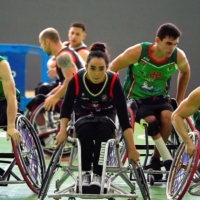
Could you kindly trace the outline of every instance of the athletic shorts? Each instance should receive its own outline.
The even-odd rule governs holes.
[[[148,104],[149,103],[144,103],[140,101],[136,101],[137,106],[138,108],[137,107],[136,118],[136,122],[140,123],[140,120],[143,118],[150,116],[156,116],[154,117],[158,118],[160,113],[165,110],[167,110],[173,112],[174,110],[171,104],[170,105],[170,100],[169,102],[167,101],[162,101],[164,102],[160,101],[151,102]]]

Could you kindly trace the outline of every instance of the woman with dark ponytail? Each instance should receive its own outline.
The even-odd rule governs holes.
[[[140,156],[135,146],[133,138],[133,131],[131,126],[129,123],[125,97],[117,74],[107,70],[109,63],[109,58],[106,46],[104,43],[100,43],[96,42],[90,48],[90,52],[87,58],[86,64],[86,68],[78,71],[69,82],[68,87],[61,110],[61,126],[59,134],[57,136],[57,147],[62,144],[65,144],[67,139],[66,129],[73,109],[74,110],[76,123],[75,126],[77,134],[81,144],[82,159],[83,181],[82,186],[89,187],[98,187],[100,192],[102,170],[102,166],[100,162],[100,152],[101,146],[105,144],[112,136],[115,128],[110,121],[115,121],[116,114],[118,115],[119,121],[123,131],[127,146],[129,161],[137,162]],[[91,180],[91,165],[93,165],[93,177]]]

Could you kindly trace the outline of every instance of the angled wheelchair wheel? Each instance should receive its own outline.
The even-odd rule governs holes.
[[[42,184],[41,188],[38,195],[38,199],[43,200],[45,199],[50,185],[50,183],[55,173],[59,167],[60,166],[59,164],[61,160],[63,151],[63,145],[60,145],[59,148],[54,151],[48,167],[44,178]]]
[[[144,200],[151,200],[150,193],[146,179],[144,175],[144,173],[140,163],[138,161],[138,166],[136,166],[136,164],[132,162],[131,164],[132,166],[136,181],[140,189],[140,191]]]
[[[192,131],[194,132],[189,133],[190,137],[195,144],[197,148],[195,155],[191,158],[188,156],[185,150],[185,146],[182,142],[177,151],[169,173],[167,184],[166,193],[168,199],[171,200],[181,200],[186,192],[193,178],[194,173],[195,173],[199,158],[200,152],[200,148],[198,148],[198,147],[200,140],[199,133],[196,131]]]
[[[38,134],[38,136],[41,142],[44,153],[46,155],[50,157],[52,156],[54,150],[56,137],[60,129],[60,110],[58,104],[56,107],[55,111],[46,111],[44,108],[44,103],[41,103],[32,113],[30,119],[30,121],[37,131],[38,132],[37,124],[36,123],[37,117],[41,116],[41,114],[43,115],[45,120],[45,124],[47,124],[47,131]],[[62,158],[66,158],[70,156],[71,148],[71,144],[67,142],[63,152]]]
[[[12,145],[17,164],[22,175],[22,176],[29,187],[34,193],[38,193],[39,192],[46,169],[45,159],[44,156],[40,142],[36,132],[31,124],[23,115],[19,114],[18,114],[16,118],[16,120],[15,125],[17,130],[21,133],[22,137],[20,144],[16,147],[13,141],[12,140]]]
[[[196,183],[189,187],[188,191],[189,193],[190,194],[194,196],[200,196],[200,182],[199,182],[197,183]]]

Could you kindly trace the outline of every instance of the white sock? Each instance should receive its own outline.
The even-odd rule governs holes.
[[[155,140],[153,140],[161,156],[163,160],[163,161],[168,160],[173,160],[173,159],[169,151],[166,146],[166,145],[163,140],[161,136],[159,139]]]

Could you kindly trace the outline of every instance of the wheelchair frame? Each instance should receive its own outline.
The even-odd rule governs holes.
[[[108,140],[105,147],[104,156],[100,194],[84,194],[82,187],[82,180],[81,157],[80,144],[79,139],[74,137],[69,139],[73,143],[72,147],[69,161],[68,165],[60,166],[60,160],[63,147],[62,145],[55,151],[51,160],[46,174],[40,191],[38,195],[38,199],[43,200],[47,194],[49,186],[54,174],[58,168],[62,168],[63,174],[61,178],[55,182],[56,191],[52,194],[48,194],[48,197],[57,199],[63,197],[69,197],[69,199],[74,199],[77,197],[85,199],[92,199],[106,198],[110,200],[114,200],[114,197],[124,197],[132,199],[136,199],[138,196],[135,192],[135,184],[131,181],[136,181],[139,187],[144,200],[149,200],[151,199],[149,191],[146,180],[144,176],[143,171],[139,162],[137,166],[132,162],[128,167],[124,167],[122,161],[125,160],[121,155],[122,151],[120,153],[120,138]],[[115,184],[113,182],[119,175],[124,182],[128,185],[131,191],[128,192],[119,187]],[[65,182],[64,181],[71,176],[75,182],[71,185],[64,189],[60,190],[61,185]],[[113,155],[114,152],[115,158],[112,163],[106,159],[113,157],[109,157],[109,153]],[[78,165],[73,164],[76,157],[78,158]],[[108,163],[114,164],[114,166],[107,166]],[[127,153],[122,155],[127,158]],[[74,175],[77,171],[78,176]],[[130,174],[130,178],[129,178],[127,174]],[[106,183],[106,189],[104,188]],[[109,149],[112,147],[112,150]]]
[[[144,156],[144,160],[143,165],[144,173],[147,174],[147,179],[150,185],[154,185],[155,182],[158,183],[167,182],[167,180],[165,179],[157,180],[155,181],[153,175],[154,174],[168,174],[169,172],[170,171],[162,170],[160,171],[156,170],[152,170],[150,165],[147,165],[147,162],[150,155],[151,157],[150,150],[153,150],[155,145],[154,144],[150,145],[149,146],[147,124],[143,123],[145,124],[140,124],[145,130],[145,145],[135,145],[138,150],[145,150],[146,152],[142,154],[140,154],[140,156]],[[172,132],[169,139],[166,144],[166,146],[170,152],[173,158],[175,156],[176,152],[182,141],[182,140],[176,132],[173,126],[172,127]],[[191,117],[187,118],[186,118],[185,122],[187,125],[188,131],[190,131],[194,130],[194,123]],[[134,113],[134,111],[132,110],[130,102],[129,101],[129,106],[131,107],[128,107],[129,113],[131,118],[135,118]],[[173,108],[176,109],[177,105],[176,100],[172,98],[172,100],[171,98]]]
[[[194,176],[194,174],[198,177],[198,181],[200,181],[200,174],[199,170],[200,164],[199,160],[200,154],[200,147],[199,149],[200,141],[200,136],[198,131],[194,130],[192,131],[194,132],[190,132],[189,135],[192,140],[195,144],[197,148],[196,152],[194,156],[190,158],[187,154],[186,152],[186,148],[184,143],[183,141],[176,153],[175,158],[172,164],[172,166],[169,173],[169,177],[167,183],[166,194],[168,198],[168,200],[181,200],[187,191],[192,195],[196,196],[200,196],[199,190],[196,188],[199,188],[200,183],[195,183],[194,185],[190,186]]]
[[[7,184],[17,184],[26,183],[31,190],[38,195],[43,178],[45,174],[46,166],[44,155],[41,147],[40,142],[34,129],[31,124],[22,114],[18,113],[16,117],[16,121],[15,123],[16,129],[20,132],[22,136],[22,140],[20,142],[19,146],[15,146],[15,145],[12,139],[11,141],[13,153],[0,153],[0,157],[8,159],[12,158],[14,160],[10,161],[4,160],[0,160],[1,163],[10,164],[4,169],[2,169],[2,176],[0,176],[0,186],[7,186]],[[19,169],[24,180],[23,180],[12,171],[15,165],[18,165]],[[15,180],[13,181],[9,181],[11,175]]]

